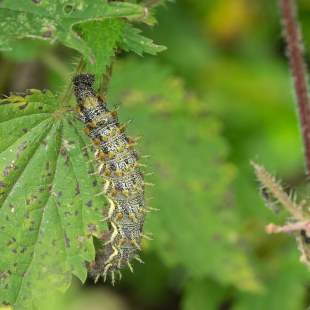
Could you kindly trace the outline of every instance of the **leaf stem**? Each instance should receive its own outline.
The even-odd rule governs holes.
[[[111,59],[111,62],[107,69],[106,74],[103,75],[103,78],[100,86],[98,92],[102,95],[106,94],[108,87],[110,79],[112,75],[114,60],[115,59]]]
[[[62,107],[66,105],[70,100],[73,94],[73,87],[72,80],[71,78],[65,90],[63,95],[60,100],[61,104]],[[85,65],[83,58],[81,58],[76,68],[74,75],[81,72],[83,69]]]
[[[310,183],[310,120],[309,99],[307,89],[307,76],[305,68],[303,53],[302,36],[298,24],[296,16],[297,15],[294,0],[279,0],[282,17],[282,24],[287,44],[288,56],[292,72],[293,79],[299,115],[304,147],[306,174],[308,180]]]

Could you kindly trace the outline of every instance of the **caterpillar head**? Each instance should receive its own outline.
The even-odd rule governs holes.
[[[78,74],[80,75],[76,75],[73,79],[73,83],[75,87],[84,85],[89,87],[93,87],[92,86],[95,80],[95,76],[91,74]]]
[[[74,91],[78,102],[79,102],[90,96],[94,96],[96,93],[93,88],[92,86],[95,80],[95,76],[91,74],[78,74],[80,75],[76,75],[73,79]]]

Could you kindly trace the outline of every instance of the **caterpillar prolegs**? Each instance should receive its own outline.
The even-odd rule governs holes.
[[[133,148],[136,142],[125,134],[125,125],[119,123],[116,110],[108,110],[107,103],[105,98],[97,95],[93,88],[94,76],[90,74],[81,74],[74,77],[73,81],[75,94],[77,102],[76,110],[85,125],[85,133],[92,139],[95,161],[96,170],[99,176],[103,177],[104,181],[103,192],[106,196],[110,205],[106,212],[105,219],[108,220],[109,231],[103,238],[105,245],[104,249],[96,255],[96,259],[89,267],[90,274],[97,280],[102,275],[105,281],[108,274],[112,279],[112,283],[114,284],[116,272],[121,278],[120,269],[126,266],[128,266],[132,272],[131,260],[134,258],[141,262],[141,260],[136,252],[140,249],[140,245],[145,217],[147,211],[144,193],[144,184],[143,175],[139,167],[139,155]]]

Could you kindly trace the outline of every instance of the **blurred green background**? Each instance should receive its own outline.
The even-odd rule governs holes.
[[[293,238],[288,235],[266,235],[264,228],[270,221],[281,225],[286,215],[275,215],[263,205],[256,178],[248,161],[253,160],[261,163],[283,181],[286,188],[292,187],[304,198],[306,191],[301,142],[293,99],[293,92],[280,25],[277,1],[225,0],[182,0],[157,8],[158,25],[151,30],[143,26],[143,32],[168,49],[157,56],[136,57],[124,53],[119,55],[108,91],[110,104],[121,104],[120,119],[133,118],[129,131],[133,136],[143,136],[139,148],[143,154],[150,154],[151,158],[143,161],[151,166],[145,170],[156,172],[147,179],[158,185],[147,189],[151,206],[161,210],[148,215],[146,230],[152,232],[154,240],[143,243],[142,257],[146,264],[135,264],[135,273],[125,272],[121,281],[114,287],[107,283],[94,285],[91,279],[83,286],[76,280],[64,298],[57,301],[58,308],[69,309],[231,309],[235,310],[252,309],[304,309],[310,304],[309,291],[309,274],[306,267],[299,262],[299,254]],[[46,88],[58,93],[64,88],[64,82],[73,67],[73,60],[79,55],[64,47],[31,40],[16,41],[14,51],[2,53],[0,60],[0,93],[5,94],[30,88]],[[306,48],[310,41],[310,1],[300,0],[298,6]],[[305,56],[310,60],[310,49]]]

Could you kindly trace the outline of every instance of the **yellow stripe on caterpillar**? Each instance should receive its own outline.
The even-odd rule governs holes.
[[[106,261],[106,264],[108,264],[112,261],[114,257],[118,255],[119,251],[116,247],[112,245],[112,248],[114,251],[108,258]]]
[[[106,245],[113,242],[116,237],[118,233],[118,230],[116,225],[111,221],[111,225],[113,229],[113,233],[111,235],[110,239],[106,242],[103,244]]]

